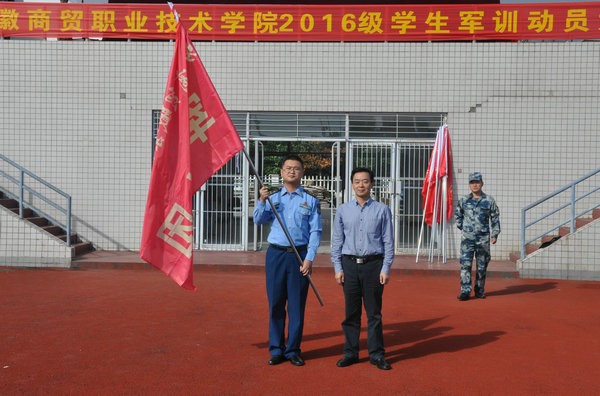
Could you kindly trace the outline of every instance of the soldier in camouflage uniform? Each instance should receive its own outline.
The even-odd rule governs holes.
[[[485,298],[484,290],[487,266],[490,260],[490,243],[495,244],[500,233],[499,210],[493,197],[485,194],[482,190],[483,183],[481,173],[476,172],[469,174],[469,186],[472,192],[459,200],[456,212],[456,219],[457,227],[462,231],[460,264],[461,268],[460,274],[461,292],[457,298],[462,301],[470,299],[472,285],[471,274],[473,259],[474,255],[476,259],[476,278],[474,291],[477,298]]]

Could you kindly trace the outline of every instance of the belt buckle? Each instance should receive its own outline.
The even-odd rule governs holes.
[[[359,264],[363,264],[365,262],[364,258],[356,258],[356,263]]]

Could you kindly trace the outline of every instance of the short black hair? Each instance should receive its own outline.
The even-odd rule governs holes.
[[[295,161],[300,162],[303,169],[304,169],[304,163],[303,161],[298,155],[294,154],[289,154],[285,156],[281,162],[281,167],[282,169],[286,161],[291,160]]]
[[[368,168],[364,167],[356,167],[358,168],[354,168],[351,173],[351,182],[352,182],[356,173],[360,173],[364,172],[369,174],[370,180],[372,182],[374,182],[374,174],[372,170]]]

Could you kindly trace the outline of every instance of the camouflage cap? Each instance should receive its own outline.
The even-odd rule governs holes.
[[[480,172],[474,172],[469,175],[469,182],[478,181],[482,181],[482,176]]]

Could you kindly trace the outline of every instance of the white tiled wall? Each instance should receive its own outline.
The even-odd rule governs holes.
[[[511,252],[519,250],[521,207],[599,167],[600,137],[599,132],[600,42],[468,43],[240,43],[197,42],[196,47],[228,111],[421,112],[448,113],[454,160],[455,196],[468,193],[467,175],[475,170],[484,173],[484,190],[495,197],[501,209],[502,233],[492,252],[495,259],[507,259]],[[123,42],[4,40],[0,42],[0,85],[4,94],[0,95],[0,152],[72,195],[75,232],[99,249],[138,250],[151,165],[151,110],[161,108],[174,42]],[[456,256],[458,234],[453,234],[450,256]]]
[[[0,265],[11,266],[42,267],[70,267],[71,261],[71,248],[69,248],[57,238],[47,233],[39,232],[36,226],[26,221],[22,221],[19,217],[5,208],[0,206]]]

